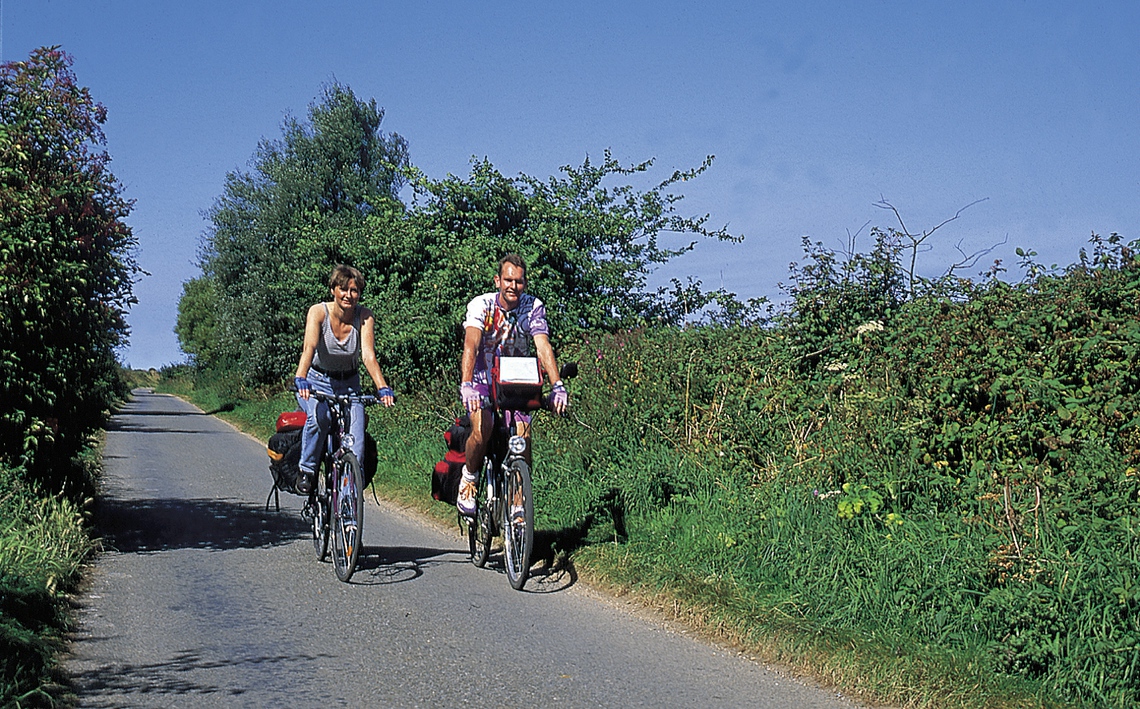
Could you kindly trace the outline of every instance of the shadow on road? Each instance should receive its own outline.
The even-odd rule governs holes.
[[[207,414],[195,413],[169,413],[121,416],[116,416],[106,423],[105,429],[109,432],[142,433],[179,433],[209,435],[215,435],[225,431],[214,431],[177,427],[173,425],[177,418],[188,416],[202,416]],[[144,417],[157,416],[162,423],[147,421]],[[162,421],[169,416],[170,420]]]
[[[270,674],[284,678],[303,673],[313,662],[331,659],[336,656],[324,653],[313,655],[285,655],[244,657],[209,658],[206,651],[187,650],[166,661],[142,664],[122,663],[105,664],[74,674],[70,679],[70,691],[82,694],[85,706],[121,706],[124,697],[133,696],[147,705],[172,706],[208,697],[224,702],[233,700],[234,706],[241,706],[241,697],[248,690],[240,687],[204,684],[188,680],[192,676],[202,676],[196,671],[227,669],[237,666],[246,667],[251,678],[263,678]],[[114,705],[100,702],[100,696],[113,697]],[[264,671],[272,666],[271,672]]]
[[[419,547],[381,546],[365,546],[361,551],[358,562],[356,574],[351,581],[362,585],[387,585],[415,580],[422,576],[425,570],[433,566],[444,564],[466,563],[468,558],[459,555],[455,549],[446,549]]]
[[[103,499],[97,503],[95,510],[96,531],[102,537],[104,549],[127,553],[145,553],[179,549],[225,550],[283,545],[310,536],[309,528],[299,516],[267,512],[260,506],[234,501],[207,499],[169,499],[131,500]]]

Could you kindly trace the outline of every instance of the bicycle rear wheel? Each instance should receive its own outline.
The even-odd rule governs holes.
[[[332,517],[333,564],[338,579],[343,582],[347,582],[355,571],[360,551],[364,516],[362,472],[359,462],[352,452],[346,451],[334,466]]]
[[[505,493],[503,499],[503,521],[504,563],[509,581],[515,590],[522,590],[529,576],[530,560],[533,544],[534,522],[530,472],[525,460],[516,460],[506,469]]]
[[[330,531],[330,490],[326,482],[331,472],[331,463],[327,459],[314,476],[316,479],[312,483],[314,488],[309,500],[310,510],[312,517],[312,527],[314,547],[318,561],[324,561],[328,554]]]
[[[492,539],[494,535],[494,501],[488,498],[487,492],[489,480],[494,471],[489,458],[485,464],[483,473],[477,485],[476,500],[477,510],[475,518],[468,521],[469,544],[473,564],[480,568],[484,567],[490,555]]]

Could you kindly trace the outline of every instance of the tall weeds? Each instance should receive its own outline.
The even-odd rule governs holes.
[[[51,686],[56,654],[61,649],[63,634],[69,626],[67,595],[79,581],[83,564],[96,547],[86,529],[83,512],[75,502],[65,497],[46,497],[26,481],[20,471],[0,468],[0,705],[7,706],[18,701],[30,705],[51,701],[45,689]]]

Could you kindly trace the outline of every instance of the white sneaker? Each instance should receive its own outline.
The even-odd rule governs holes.
[[[459,514],[468,517],[474,517],[476,513],[476,506],[475,502],[476,490],[476,479],[468,479],[465,475],[460,482],[457,500],[457,507]]]

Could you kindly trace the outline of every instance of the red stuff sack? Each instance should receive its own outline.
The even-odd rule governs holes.
[[[276,424],[276,432],[282,432],[300,430],[304,425],[306,421],[306,413],[303,411],[282,412],[277,419]]]

